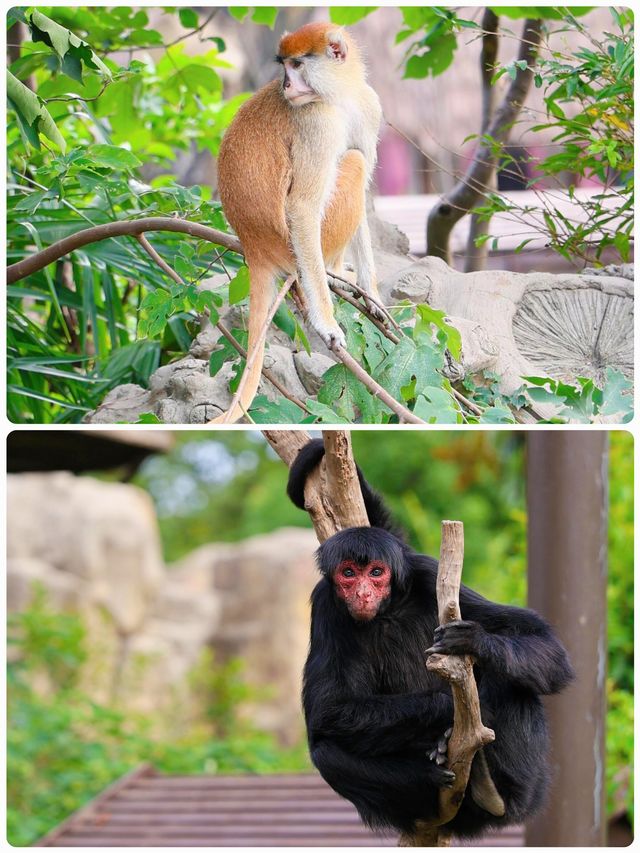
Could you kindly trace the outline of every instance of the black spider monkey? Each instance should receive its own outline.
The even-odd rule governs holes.
[[[461,808],[447,828],[460,837],[473,837],[488,829],[520,822],[541,808],[549,780],[547,726],[540,696],[559,692],[574,678],[568,655],[549,626],[535,611],[493,603],[463,585],[459,593],[462,619],[439,628],[435,588],[437,561],[412,550],[393,527],[386,506],[357,471],[371,527],[345,529],[324,541],[316,555],[322,577],[312,593],[311,641],[304,673],[303,702],[311,759],[329,785],[355,805],[363,821],[370,826],[412,832],[416,821],[437,816],[439,787],[452,784],[453,774],[443,767],[443,752],[454,716],[449,685],[425,668],[425,651],[449,654],[471,654],[475,657],[474,671],[479,690],[483,722],[495,731],[496,741],[483,749],[490,773],[506,807],[502,818],[487,812],[473,786],[479,760],[477,756]],[[325,453],[322,440],[313,440],[303,447],[291,468],[287,492],[294,504],[304,510],[304,483]]]

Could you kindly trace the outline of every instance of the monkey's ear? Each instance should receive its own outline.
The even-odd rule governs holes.
[[[342,30],[337,30],[327,34],[328,41],[327,50],[327,54],[330,58],[338,60],[342,62],[345,60],[348,52],[347,44]]]

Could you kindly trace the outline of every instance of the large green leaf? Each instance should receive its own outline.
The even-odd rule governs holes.
[[[107,77],[111,79],[111,73],[109,69],[93,50],[89,44],[70,31],[39,11],[35,9],[28,20],[34,42],[41,41],[53,48],[63,65],[62,70],[73,78],[82,81],[82,62],[91,69],[99,71]]]
[[[7,70],[7,95],[29,141],[35,147],[40,147],[37,136],[39,132],[55,143],[62,152],[66,152],[66,143],[47,109],[35,93],[27,87],[11,73]]]

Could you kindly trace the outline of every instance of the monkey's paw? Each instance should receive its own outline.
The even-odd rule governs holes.
[[[373,317],[379,321],[384,322],[388,319],[383,309],[369,299],[370,298],[365,297],[365,302],[367,309]]]
[[[430,760],[440,766],[446,763],[447,759],[448,743],[452,733],[452,726],[446,730],[434,749],[427,753]]]
[[[331,325],[320,323],[314,323],[314,328],[328,348],[332,350],[338,347],[346,348],[346,338],[344,332],[337,324]]]

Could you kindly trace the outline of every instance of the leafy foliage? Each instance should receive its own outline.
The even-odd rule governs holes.
[[[8,215],[9,263],[20,260],[34,251],[85,227],[120,219],[175,215],[225,230],[225,220],[208,187],[181,187],[169,174],[177,151],[193,148],[217,153],[222,134],[245,95],[225,103],[218,69],[229,66],[220,54],[226,49],[222,39],[207,40],[211,49],[197,56],[188,56],[181,39],[167,46],[158,61],[132,59],[125,65],[117,65],[108,54],[164,45],[161,34],[149,26],[148,11],[127,7],[55,8],[50,18],[37,9],[15,10],[10,20],[21,19],[29,28],[32,40],[24,42],[10,72]],[[203,275],[224,270],[214,246],[160,233],[151,240],[161,255],[184,278],[183,288],[171,282],[135,240],[124,238],[88,245],[68,258],[32,275],[8,289],[8,414],[13,422],[76,422],[100,401],[109,389],[129,380],[145,385],[152,371],[189,346],[203,308],[215,315],[223,296],[194,290]],[[197,30],[201,25],[197,11],[174,10],[182,25]],[[36,83],[35,93],[22,82],[28,78]],[[225,267],[232,270],[239,262],[231,258]],[[44,142],[56,142],[56,151]]]
[[[181,774],[198,773],[269,772],[307,769],[306,747],[302,746],[287,750],[279,748],[272,736],[257,731],[237,713],[239,703],[260,698],[244,681],[242,661],[233,660],[221,667],[206,652],[189,677],[190,686],[200,705],[199,717],[182,725],[171,710],[150,715],[123,710],[116,705],[97,701],[82,687],[86,669],[94,666],[85,625],[77,615],[55,612],[47,604],[41,589],[28,609],[10,617],[9,635],[13,658],[8,671],[8,839],[13,846],[28,846],[123,774],[148,761],[163,772]]]
[[[602,39],[596,39],[571,9],[562,10],[562,30],[570,30],[581,35],[582,45],[570,53],[557,50],[541,53],[533,70],[535,86],[543,90],[547,113],[544,121],[533,126],[532,132],[550,133],[558,148],[534,165],[536,174],[530,186],[546,178],[561,187],[565,173],[574,176],[568,188],[571,201],[583,210],[580,218],[568,216],[551,204],[547,204],[541,219],[538,209],[515,203],[498,194],[490,194],[488,203],[475,211],[488,219],[494,212],[508,212],[515,219],[528,225],[528,230],[546,234],[551,247],[568,260],[598,260],[606,249],[613,250],[620,260],[628,261],[631,255],[634,205],[634,27],[632,11],[611,8],[612,26]],[[602,191],[586,199],[575,193],[579,182],[593,180],[602,185]],[[521,168],[507,147],[498,151],[504,168],[520,174]],[[513,67],[503,67],[496,76],[514,71]],[[520,250],[529,242],[528,238],[519,245]],[[494,240],[490,235],[483,235],[482,240]]]

